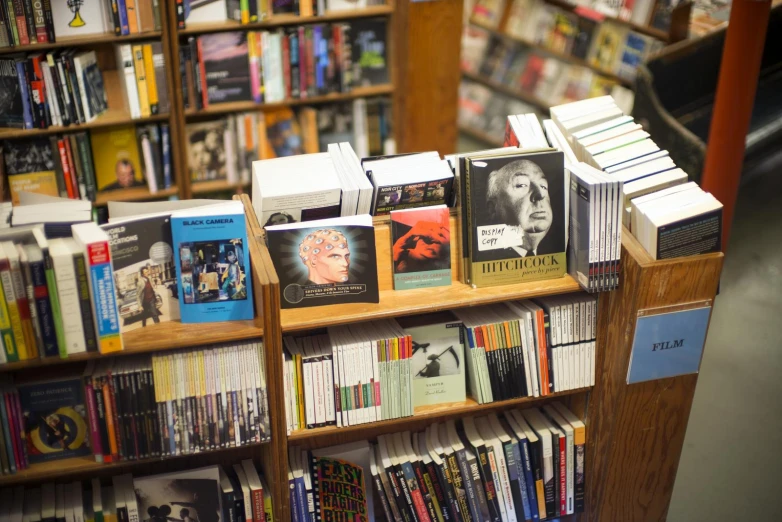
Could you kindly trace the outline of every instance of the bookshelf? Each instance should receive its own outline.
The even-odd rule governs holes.
[[[117,44],[136,42],[140,41],[161,39],[163,35],[163,31],[149,31],[141,33],[126,35],[117,35],[110,33],[82,36],[58,37],[56,42],[52,43],[39,43],[31,45],[25,45],[13,47],[0,48],[0,55],[45,51],[55,49],[75,47],[91,47],[96,45]]]

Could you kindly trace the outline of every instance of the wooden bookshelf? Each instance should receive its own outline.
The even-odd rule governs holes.
[[[475,19],[470,19],[470,24],[485,30],[503,39],[516,42],[530,48],[547,54],[562,61],[591,69],[600,75],[605,77],[617,83],[628,87],[632,87],[632,82],[621,77],[610,71],[605,70],[587,61],[527,40],[504,32],[494,28]]]
[[[459,124],[459,131],[479,141],[481,141],[494,147],[502,147],[503,143],[502,140],[482,130],[471,127],[463,124]]]
[[[98,34],[86,36],[81,36],[59,37],[55,43],[40,43],[11,47],[0,48],[0,55],[16,53],[31,53],[55,49],[75,47],[88,47],[102,45],[109,45],[136,42],[146,40],[160,39],[163,33],[162,31],[151,31],[147,32],[122,36],[111,33]]]
[[[255,23],[242,24],[233,20],[210,23],[200,23],[188,24],[185,29],[178,30],[178,35],[195,35],[220,32],[243,30],[263,30],[290,25],[325,23],[380,16],[387,16],[394,12],[393,6],[389,5],[371,6],[360,9],[337,11],[318,16],[275,15],[267,20]]]
[[[547,111],[552,104],[547,102],[533,94],[499,83],[479,74],[474,73],[462,70],[463,77],[482,84],[496,91],[534,106],[542,110]]]
[[[188,119],[200,117],[211,117],[239,112],[258,111],[268,110],[292,106],[309,105],[349,101],[359,98],[387,95],[393,94],[394,89],[392,84],[353,88],[350,92],[341,93],[334,93],[297,99],[289,99],[278,102],[266,103],[256,103],[251,101],[220,103],[214,104],[198,111],[191,109],[186,110],[185,114]]]
[[[180,190],[176,186],[165,189],[161,189],[152,194],[147,187],[135,187],[99,193],[97,195],[94,205],[99,206],[104,206],[113,201],[131,202],[136,201],[142,201],[158,199],[162,199],[177,195]]]
[[[617,17],[605,15],[590,9],[590,13],[603,20],[627,27],[637,32],[657,39],[667,43],[672,41],[672,35],[662,30],[647,25],[637,24],[631,21]],[[578,14],[580,6],[564,0],[543,0],[547,3]]]
[[[334,426],[294,431],[288,435],[289,444],[308,447],[320,447],[368,439],[373,439],[382,434],[404,431],[419,431],[433,423],[473,416],[480,416],[495,412],[535,406],[552,400],[561,399],[574,395],[586,393],[591,390],[591,386],[548,395],[541,397],[524,397],[481,404],[470,398],[463,402],[455,402],[415,408],[415,412],[413,416],[356,425],[339,427]]]
[[[212,181],[204,181],[192,182],[191,189],[193,194],[207,194],[216,192],[235,191],[249,187],[251,184],[250,182],[244,183],[231,183],[226,180],[216,180]]]

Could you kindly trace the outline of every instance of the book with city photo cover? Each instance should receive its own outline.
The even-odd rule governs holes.
[[[298,223],[270,226],[266,227],[269,252],[280,281],[282,308],[297,308],[323,305],[361,302],[366,303],[379,303],[374,229],[371,216],[361,215]]]
[[[464,158],[462,197],[463,220],[469,233],[465,237],[465,259],[467,282],[476,286],[486,286],[516,283],[560,277],[566,273],[566,256],[565,231],[566,225],[564,156],[562,152],[544,149],[511,153],[484,155],[478,153]]]

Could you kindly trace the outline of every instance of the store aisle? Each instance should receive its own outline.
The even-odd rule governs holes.
[[[779,471],[782,466],[782,374],[782,222],[782,153],[778,158],[764,165],[742,186],[718,295],[712,318],[668,518],[669,522],[718,522],[732,520],[778,520]]]

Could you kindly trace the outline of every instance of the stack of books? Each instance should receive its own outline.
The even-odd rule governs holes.
[[[355,87],[386,84],[389,80],[386,38],[387,20],[369,18],[340,23],[294,26],[269,32],[245,31],[224,32],[192,37],[180,49],[186,108],[198,110],[217,103],[238,102],[274,103],[289,99],[303,99],[335,92],[348,92]]]
[[[618,266],[611,268],[611,260],[618,261],[618,252],[610,253],[610,248],[614,248],[613,229],[621,232],[620,222],[635,236],[654,259],[661,259],[714,252],[721,250],[722,205],[711,195],[703,191],[694,183],[687,183],[688,177],[633,119],[623,114],[611,97],[606,96],[551,108],[552,121],[565,139],[557,139],[558,146],[571,149],[566,154],[580,162],[569,166],[572,177],[570,200],[571,228],[579,236],[571,235],[571,252],[579,261],[570,263],[571,272],[583,285],[593,271],[594,263],[601,263],[609,269],[607,276],[618,271]],[[614,213],[603,211],[605,200],[609,202],[608,209],[614,208]],[[606,239],[601,231],[612,230]],[[607,194],[613,184],[613,196]],[[615,242],[621,245],[621,235]],[[598,268],[597,272],[603,274],[604,269]],[[591,234],[589,241],[584,237]]]
[[[299,522],[315,519],[336,518],[348,512],[368,518],[376,510],[383,513],[386,520],[548,520],[583,512],[586,481],[584,463],[586,435],[585,424],[562,404],[554,402],[539,409],[513,410],[484,417],[462,419],[462,430],[457,429],[456,421],[433,424],[419,433],[404,432],[378,436],[376,444],[366,441],[310,451],[292,447],[289,452],[290,470],[289,483],[292,520]],[[352,491],[350,504],[341,503],[343,491]],[[330,472],[336,465],[342,472],[337,476]]]
[[[13,205],[19,205],[19,192],[32,192],[44,195],[95,201],[99,193],[145,186],[151,194],[173,186],[172,157],[170,143],[170,126],[166,124],[152,125],[126,126],[39,138],[8,140],[1,143],[2,159],[0,171],[6,172]]]
[[[268,2],[264,0],[252,0],[240,2],[239,0],[217,0],[205,3],[192,0],[182,0],[177,9],[177,17],[179,28],[183,29],[189,24],[224,22],[228,20],[233,20],[243,24],[254,23],[283,15],[304,17],[321,16],[330,13],[347,10],[360,10],[369,6],[384,5],[386,0],[323,0],[316,2]]]
[[[181,471],[138,477],[128,474],[112,476],[109,484],[102,486],[100,478],[93,478],[89,482],[75,481],[66,484],[44,483],[37,487],[20,487],[1,490],[0,497],[1,512],[12,520],[42,521],[57,518],[65,520],[102,520],[106,522],[116,522],[124,520],[139,520],[151,513],[171,513],[172,505],[180,516],[189,518],[204,513],[228,521],[250,520],[264,522],[273,520],[271,493],[262,472],[252,460],[245,460],[231,466],[211,466]]]
[[[404,417],[413,414],[412,382],[413,376],[411,363],[414,349],[411,339],[395,320],[390,319],[346,326],[329,328],[327,335],[296,337],[288,336],[284,338],[286,417],[289,432],[293,431],[331,425],[348,426]]]
[[[55,43],[60,37],[74,37],[110,33],[118,35],[136,34],[161,30],[161,22],[159,2],[142,1],[130,3],[109,0],[80,0],[76,2],[4,2],[0,9],[0,48],[50,43]]]

